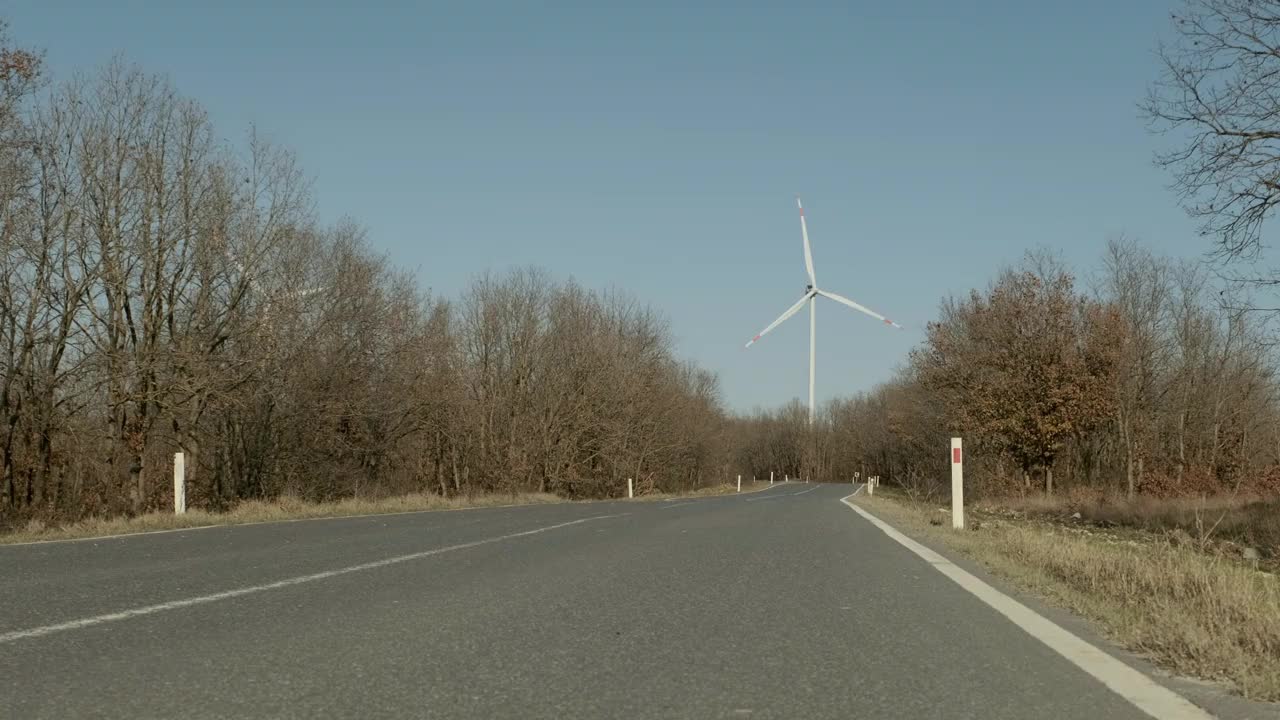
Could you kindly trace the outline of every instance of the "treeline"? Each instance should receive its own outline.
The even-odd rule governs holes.
[[[531,269],[480,277],[455,301],[434,297],[372,249],[357,223],[320,224],[302,173],[291,154],[251,132],[241,147],[219,141],[204,110],[165,81],[120,62],[57,85],[42,75],[40,56],[10,47],[0,25],[0,525],[32,518],[137,513],[169,504],[172,453],[185,452],[190,504],[211,509],[288,494],[316,500],[410,492],[456,495],[543,490],[571,497],[619,496],[633,477],[640,492],[674,491],[771,473],[839,482],[870,473],[922,495],[936,493],[947,476],[947,437],[965,437],[969,484],[976,493],[1052,492],[1065,488],[1160,495],[1280,490],[1280,411],[1275,358],[1262,314],[1236,308],[1200,264],[1162,259],[1133,241],[1114,241],[1087,288],[1050,256],[1036,255],[1000,274],[986,290],[945,300],[925,339],[894,379],[872,392],[828,403],[811,429],[800,403],[748,416],[727,416],[713,374],[677,359],[662,317],[621,293],[593,291]]]
[[[775,466],[842,481],[868,471],[922,496],[945,492],[948,437],[963,436],[967,448],[966,483],[978,493],[1001,494],[1080,488],[1117,494],[1188,495],[1228,492],[1274,493],[1280,491],[1280,386],[1265,314],[1250,311],[1216,286],[1203,264],[1159,257],[1135,241],[1112,241],[1089,288],[1081,288],[1075,277],[1049,254],[1032,254],[1019,266],[1005,271],[984,291],[945,300],[925,339],[894,379],[871,392],[827,404],[809,435],[799,405],[743,419],[744,430],[755,439],[737,451],[737,461],[757,472]]]
[[[9,47],[0,30],[0,520],[143,512],[171,503],[171,454],[185,452],[189,504],[217,509],[244,499],[294,494],[311,499],[417,491],[452,495],[502,491],[547,491],[574,497],[617,496],[631,476],[642,490],[675,490],[726,480],[725,420],[713,375],[676,359],[664,323],[653,311],[620,294],[594,292],[530,270],[480,277],[456,303],[432,296],[370,248],[357,224],[318,224],[304,177],[291,154],[252,133],[240,148],[221,143],[201,105],[178,94],[167,82],[117,61],[96,74],[55,85],[41,74],[40,56]]]

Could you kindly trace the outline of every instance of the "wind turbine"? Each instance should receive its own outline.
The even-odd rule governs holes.
[[[808,279],[803,297],[746,344],[747,348],[802,309],[808,302],[810,319],[809,365],[809,425],[813,424],[815,409],[816,298],[821,296],[837,302],[870,316],[894,328],[902,329],[900,325],[877,313],[845,297],[817,288],[814,268],[803,207],[798,196],[797,205],[799,209],[804,255]]]
[[[262,314],[262,319],[268,328],[274,328],[271,321],[272,313],[272,305],[279,300],[288,300],[299,299],[328,290],[327,286],[316,286],[292,291],[282,292],[267,296]],[[259,286],[258,280],[248,272],[244,264],[229,249],[224,252],[228,259],[245,280],[249,288],[256,291]]]

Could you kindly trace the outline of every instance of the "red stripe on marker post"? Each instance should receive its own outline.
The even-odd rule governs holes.
[[[953,448],[953,464],[960,464],[962,460],[962,452],[961,448]]]

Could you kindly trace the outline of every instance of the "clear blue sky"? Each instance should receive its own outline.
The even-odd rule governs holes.
[[[2,10],[18,43],[45,48],[54,76],[96,67],[118,51],[206,104],[224,136],[238,139],[249,125],[296,150],[313,180],[320,213],[329,220],[349,214],[370,229],[371,242],[439,294],[454,297],[477,272],[533,263],[593,287],[620,286],[669,315],[680,353],[719,373],[730,408],[775,405],[806,394],[808,319],[801,314],[748,351],[742,344],[801,295],[805,278],[793,195],[803,195],[820,283],[901,321],[909,329],[896,333],[827,301],[818,311],[818,400],[885,381],[915,343],[943,295],[986,284],[996,269],[1036,245],[1057,247],[1082,270],[1094,267],[1107,238],[1120,232],[1140,237],[1169,254],[1190,257],[1207,250],[1150,160],[1158,141],[1147,134],[1134,106],[1157,71],[1151,49],[1167,28],[1173,0],[1026,2],[675,3],[370,3],[254,2],[8,0]]]

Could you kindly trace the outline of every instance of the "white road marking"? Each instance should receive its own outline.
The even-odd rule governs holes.
[[[355,514],[245,522],[218,523],[157,530],[147,530],[125,533],[7,543],[0,541],[0,552],[7,548],[40,545],[105,541],[153,535],[159,535],[194,531],[263,525],[371,518],[418,514],[485,510],[514,509],[575,503],[579,504],[616,502],[620,499],[592,501],[575,501],[565,500],[554,502],[520,503],[454,508],[443,508]],[[762,492],[774,488],[771,486],[739,493],[744,495]],[[675,503],[681,498],[668,498],[661,501],[665,503]],[[714,499],[720,497],[733,497],[734,495],[710,496],[704,499]],[[784,483],[780,480],[776,486],[781,487]]]
[[[1135,669],[1111,656],[994,588],[951,562],[941,555],[904,535],[893,527],[849,501],[852,494],[842,499],[845,504],[897,542],[912,551],[950,579],[1007,618],[1019,627],[1144,712],[1158,720],[1213,720],[1213,716],[1174,692],[1160,685]]]
[[[452,508],[440,508],[421,510],[411,510],[297,518],[244,522],[226,522],[156,530],[146,530],[124,533],[6,543],[0,541],[0,549],[38,545],[93,542],[195,531],[264,525],[359,519],[433,513],[451,513],[480,510],[493,510],[567,504],[573,501],[566,500],[557,502],[522,503]]]
[[[753,493],[758,493],[759,497],[745,498],[745,501],[750,502],[760,500],[775,499],[788,496],[792,493],[765,494],[766,492],[783,487],[785,483],[779,481],[776,485],[765,488],[761,490],[753,491]],[[735,496],[727,496],[731,497]]]
[[[317,573],[289,578],[271,583],[244,587],[216,593],[177,600],[79,619],[61,623],[0,634],[0,645],[22,640],[124,620],[136,617],[205,604],[326,579],[361,571],[379,568],[428,557],[536,534],[597,520],[620,517],[631,513],[595,516],[519,532],[384,559]]]
[[[690,499],[683,499],[679,497],[664,499],[665,507],[660,507],[659,510],[663,510],[690,504],[733,500],[742,499],[742,496],[754,494],[760,494],[772,489],[772,485],[738,493],[729,493],[717,495],[712,495]],[[749,498],[748,501],[755,499],[764,499],[762,498]]]
[[[809,489],[794,493],[788,493],[777,495],[772,495],[763,497],[751,498],[747,498],[747,502],[766,500],[779,499],[787,497],[793,497],[806,494],[822,487],[821,485],[818,485]]]

